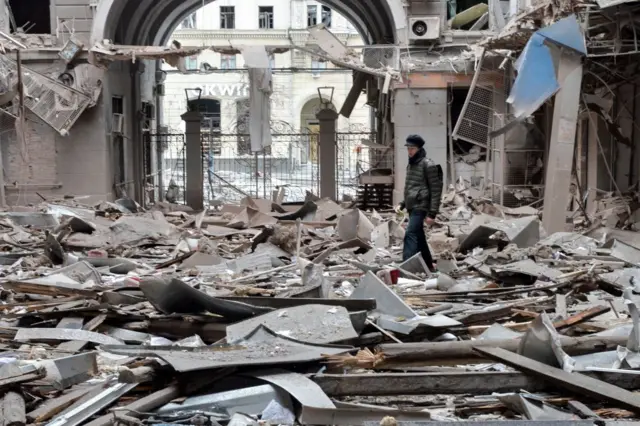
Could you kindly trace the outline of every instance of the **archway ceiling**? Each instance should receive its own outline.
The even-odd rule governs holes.
[[[165,45],[169,39],[173,31],[186,16],[203,6],[203,0],[112,0],[106,31],[115,44],[132,45]],[[332,8],[352,22],[368,44],[385,44],[394,42],[395,27],[393,18],[386,1],[376,0],[324,0],[320,2]],[[214,0],[204,0],[207,4]]]

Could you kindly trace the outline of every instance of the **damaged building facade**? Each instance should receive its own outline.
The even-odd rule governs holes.
[[[579,10],[576,19],[587,42],[579,56],[601,70],[585,69],[588,90],[577,98],[579,103],[594,107],[579,109],[576,121],[578,161],[571,156],[559,167],[545,167],[549,158],[559,158],[553,148],[558,135],[568,135],[573,127],[554,115],[553,103],[564,79],[533,109],[514,122],[512,91],[528,38],[541,27],[548,26],[570,14],[570,6],[557,7],[545,2],[491,1],[487,4],[386,0],[380,8],[362,2],[326,1],[322,5],[345,17],[361,35],[365,48],[348,49],[325,28],[316,39],[297,44],[295,39],[281,48],[294,57],[299,51],[353,71],[353,89],[342,99],[333,99],[340,123],[352,116],[355,105],[363,98],[374,111],[372,123],[375,142],[392,153],[391,177],[379,180],[393,184],[395,202],[401,197],[407,160],[402,141],[410,134],[419,133],[426,139],[428,156],[444,166],[449,182],[462,178],[490,191],[490,197],[506,206],[542,202],[544,182],[559,182],[556,206],[561,206],[588,193],[592,205],[599,191],[623,191],[637,184],[635,113],[633,66],[606,62],[617,55],[634,59],[633,39],[625,40],[619,48],[601,20],[617,18],[618,8],[633,7],[594,3]],[[3,65],[9,90],[16,78],[15,52],[21,50],[21,63],[26,71],[24,124],[15,119],[21,106],[16,103],[2,115],[2,135],[5,199],[8,204],[22,204],[38,199],[38,194],[80,194],[95,199],[113,198],[125,193],[145,202],[151,185],[154,199],[162,198],[165,190],[152,178],[163,174],[158,148],[144,148],[149,134],[170,133],[162,110],[166,78],[163,62],[178,65],[201,53],[171,42],[173,31],[203,5],[199,1],[173,2],[168,0],[160,5],[119,0],[86,1],[58,0],[42,3],[49,19],[29,19],[29,11],[11,0],[2,10],[2,42],[7,52]],[[308,25],[307,2],[292,0],[293,21]],[[239,55],[242,38],[229,49],[213,48],[217,55]],[[325,189],[339,199],[340,184]],[[256,21],[268,16],[268,11],[254,10]],[[264,195],[268,188],[256,186],[255,195]],[[330,155],[323,160],[334,162],[332,172],[340,162]],[[270,54],[281,55],[276,46],[268,47]],[[570,210],[589,203],[566,204]],[[263,169],[266,162],[256,161],[254,166]],[[122,46],[158,46],[137,49]],[[625,77],[611,83],[612,75]],[[158,147],[172,142],[161,140]],[[294,127],[302,127],[297,118]],[[206,166],[201,179],[206,180]]]

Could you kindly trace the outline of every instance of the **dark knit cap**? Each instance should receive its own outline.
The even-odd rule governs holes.
[[[410,135],[406,138],[406,142],[405,146],[414,146],[418,148],[422,148],[424,146],[425,142],[423,138],[421,136],[417,135]]]

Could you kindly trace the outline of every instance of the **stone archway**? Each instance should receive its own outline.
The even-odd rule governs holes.
[[[93,19],[90,42],[95,43],[107,39],[115,44],[128,45],[150,45],[163,46],[167,44],[175,28],[188,16],[204,5],[215,0],[100,0]],[[402,0],[326,0],[320,0],[321,3],[331,8],[351,22],[361,35],[365,45],[378,44],[406,44],[406,14]],[[127,97],[131,125],[130,134],[131,143],[130,157],[133,164],[143,164],[142,143],[137,143],[142,137],[142,132],[135,113],[140,110],[142,101],[159,101],[153,90],[157,82],[155,73],[160,70],[160,63],[148,60],[142,60],[135,63],[125,64],[118,69],[110,69],[105,88],[107,92]],[[136,197],[141,199],[143,177],[139,171],[143,167],[134,167],[132,179],[135,183]],[[295,19],[306,17],[296,15]]]
[[[165,45],[173,30],[187,16],[204,5],[202,0],[100,0],[92,26],[91,43],[109,39],[118,44],[139,45]],[[407,17],[402,0],[323,0],[321,3],[334,9],[353,23],[367,44],[406,44],[406,29]],[[214,0],[205,0],[205,4]]]

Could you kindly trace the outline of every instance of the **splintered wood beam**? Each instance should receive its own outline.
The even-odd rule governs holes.
[[[535,377],[544,379],[570,391],[600,400],[606,400],[617,406],[628,409],[636,413],[640,413],[640,399],[637,395],[622,388],[576,372],[569,373],[565,371],[500,348],[478,347],[474,349],[483,355]]]

